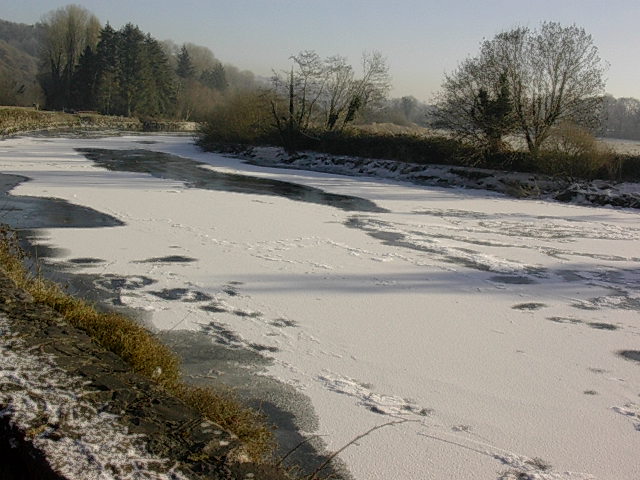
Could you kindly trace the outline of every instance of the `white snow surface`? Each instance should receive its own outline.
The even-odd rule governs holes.
[[[154,284],[123,291],[124,303],[149,312],[157,329],[192,329],[210,332],[213,342],[231,330],[233,346],[249,348],[256,345],[274,361],[265,373],[295,387],[308,396],[320,419],[319,432],[330,450],[336,450],[370,428],[400,418],[410,421],[374,431],[340,454],[356,480],[517,478],[518,471],[536,479],[640,479],[640,364],[621,357],[619,351],[640,349],[640,268],[638,211],[512,199],[490,192],[415,186],[397,181],[251,166],[236,159],[199,151],[186,137],[149,136],[143,145],[138,135],[99,139],[19,138],[0,141],[0,171],[30,177],[11,194],[61,198],[117,217],[126,225],[112,228],[46,230],[41,242],[64,249],[59,262],[80,258],[99,258],[101,263],[77,265],[78,273],[153,278]],[[78,147],[121,149],[142,148],[188,157],[207,164],[205,168],[288,181],[369,199],[388,213],[354,212],[277,197],[197,189],[144,174],[105,171],[73,150]],[[169,301],[153,294],[166,289],[186,289],[184,297]],[[171,255],[187,256],[196,261],[179,263],[141,262]]]
[[[125,427],[118,424],[117,416],[96,410],[95,406],[83,399],[86,389],[82,379],[71,375],[57,367],[51,355],[40,353],[38,347],[27,349],[19,335],[12,334],[9,323],[4,315],[0,315],[0,404],[4,407],[0,412],[0,416],[9,416],[11,422],[31,435],[31,440],[36,448],[42,451],[54,470],[66,478],[78,480],[187,480],[184,476],[175,470],[168,460],[152,456],[144,448],[144,436],[128,433]]]

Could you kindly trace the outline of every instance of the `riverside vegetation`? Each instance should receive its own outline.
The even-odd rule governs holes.
[[[100,130],[133,131],[188,131],[193,129],[193,124],[188,122],[172,121],[162,121],[151,119],[102,115],[95,112],[87,112],[69,113],[53,111],[44,111],[29,107],[6,107],[0,107],[0,137],[2,136],[47,130],[95,131]]]

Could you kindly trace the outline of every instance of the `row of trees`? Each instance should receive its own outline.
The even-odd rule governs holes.
[[[108,24],[102,28],[96,17],[84,8],[76,5],[70,5],[48,13],[40,24],[43,32],[40,70],[38,78],[45,97],[45,108],[52,109],[96,110],[104,114],[175,117],[187,120],[193,118],[202,120],[215,103],[220,100],[231,84],[236,88],[253,87],[254,77],[231,66],[225,69],[208,48],[187,44],[179,48],[170,41],[160,42],[130,23],[116,31]]]
[[[454,72],[446,75],[435,113],[438,125],[453,131],[458,138],[473,143],[489,153],[501,152],[508,148],[507,138],[514,135],[522,138],[530,152],[535,156],[552,135],[555,127],[563,123],[569,123],[588,129],[597,127],[602,117],[601,110],[605,83],[604,76],[605,66],[591,37],[581,28],[574,26],[565,27],[557,23],[547,21],[538,30],[522,27],[500,33],[493,38],[482,42],[478,56],[466,59]]]

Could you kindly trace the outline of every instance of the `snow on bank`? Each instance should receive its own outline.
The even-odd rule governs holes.
[[[0,404],[4,407],[0,412],[0,416],[10,418],[10,422],[22,430],[30,433],[34,446],[44,454],[54,471],[70,479],[85,480],[184,480],[184,476],[174,471],[168,461],[150,455],[144,448],[142,436],[129,434],[124,427],[119,426],[115,415],[97,411],[95,406],[82,399],[85,389],[81,378],[72,376],[58,367],[51,356],[40,352],[35,348],[27,349],[18,335],[12,334],[7,318],[0,314]]]
[[[157,329],[197,329],[219,344],[260,352],[274,362],[264,371],[308,395],[321,421],[319,432],[333,451],[372,427],[400,417],[411,421],[375,431],[340,454],[356,479],[493,479],[522,472],[537,479],[639,479],[640,432],[636,428],[640,388],[640,366],[616,352],[639,350],[640,264],[637,247],[640,229],[637,211],[586,207],[539,200],[519,201],[479,190],[421,187],[398,181],[245,165],[237,159],[200,152],[183,138],[151,136],[96,139],[12,139],[0,143],[0,169],[34,179],[15,188],[13,194],[57,197],[113,215],[126,224],[112,229],[48,229],[40,242],[65,250],[54,262],[81,273],[101,275],[96,287],[117,289],[119,302],[148,312]],[[141,148],[173,154],[207,163],[203,168],[293,182],[371,200],[388,212],[353,212],[279,197],[188,188],[184,183],[136,173],[102,171],[73,150],[80,147],[118,149]]]
[[[491,170],[478,168],[467,168],[442,165],[424,165],[387,160],[362,158],[306,152],[291,158],[282,149],[273,147],[255,147],[249,153],[240,157],[250,159],[259,165],[291,168],[354,176],[366,176],[412,182],[416,184],[443,187],[457,187],[488,190],[507,194],[511,196],[550,199],[585,205],[609,205],[623,207],[640,208],[640,191],[637,183],[621,183],[598,180],[594,181],[570,181],[537,174]]]

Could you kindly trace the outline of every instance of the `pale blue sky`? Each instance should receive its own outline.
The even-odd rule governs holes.
[[[130,21],[159,40],[172,39],[177,43],[190,42],[209,47],[220,60],[268,77],[272,68],[286,68],[289,56],[305,49],[315,50],[322,56],[337,54],[346,55],[353,64],[357,64],[363,50],[380,50],[387,58],[393,78],[392,96],[411,95],[428,102],[440,86],[444,72],[452,71],[465,56],[476,54],[481,39],[493,37],[499,31],[520,25],[535,27],[546,20],[582,26],[592,35],[603,59],[609,63],[607,91],[617,97],[628,96],[640,98],[640,0],[359,0],[115,0],[79,0],[75,2],[36,0],[0,0],[0,19],[34,24],[44,13],[69,3],[80,4],[96,14],[102,23],[110,22],[116,29]]]

